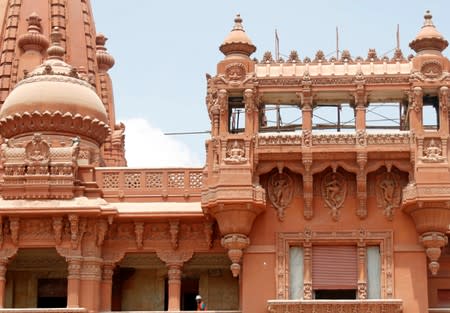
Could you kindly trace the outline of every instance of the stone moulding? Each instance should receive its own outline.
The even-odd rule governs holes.
[[[41,131],[53,131],[67,133],[71,133],[71,132],[94,139],[97,143],[101,144],[109,133],[110,129],[108,125],[96,118],[91,118],[89,115],[84,117],[79,114],[73,114],[69,112],[59,112],[61,111],[51,112],[48,111],[42,112],[35,111],[31,112],[18,113],[6,117],[0,120],[0,127],[2,130],[2,136],[6,138],[11,138],[19,134],[36,132]]]
[[[377,245],[380,247],[381,261],[381,267],[384,269],[381,278],[381,297],[384,299],[393,299],[394,279],[393,271],[394,267],[393,260],[393,233],[389,231],[366,230],[362,229],[349,231],[318,231],[306,229],[304,232],[281,232],[277,234],[277,240],[276,249],[277,253],[276,264],[277,280],[276,284],[277,288],[277,299],[283,301],[288,299],[289,293],[289,255],[290,247],[297,246],[309,249],[315,245],[320,244],[328,244],[332,245],[349,244],[356,245],[360,243],[367,245]],[[316,312],[308,309],[304,312]],[[296,311],[285,310],[291,312],[298,312]],[[276,312],[286,312],[284,311],[273,311]],[[358,312],[366,312],[364,311],[355,311]]]
[[[269,300],[267,303],[268,312],[273,313],[283,313],[287,312],[294,313],[306,312],[325,313],[330,312],[351,313],[355,312],[362,313],[398,313],[403,312],[403,301],[399,299],[390,299],[380,300],[375,300]]]
[[[294,133],[272,133],[268,134],[260,133],[258,136],[258,145],[261,146],[284,145],[294,145],[299,147],[302,146],[302,134]],[[367,145],[398,145],[400,144],[409,145],[411,140],[411,136],[409,132],[394,132],[390,133],[366,133],[367,137]],[[312,135],[312,146],[329,145],[357,145],[357,133],[345,133],[341,134],[337,133],[338,134],[316,134]]]

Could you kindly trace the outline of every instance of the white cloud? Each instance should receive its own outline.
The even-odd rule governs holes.
[[[127,162],[129,167],[143,167],[147,168],[166,167],[198,167],[202,166],[198,158],[190,150],[187,145],[176,140],[173,137],[165,136],[160,129],[152,127],[148,121],[142,118],[133,118],[123,121],[126,126],[125,133],[125,145]]]

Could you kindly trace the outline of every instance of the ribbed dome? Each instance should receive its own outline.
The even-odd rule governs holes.
[[[48,49],[49,59],[27,75],[25,79],[19,82],[7,97],[0,111],[0,134],[7,138],[28,132],[57,131],[83,136],[93,139],[101,144],[109,132],[107,113],[101,100],[98,96],[93,86],[80,78],[76,70],[62,60],[64,49],[58,44],[62,36],[57,32],[52,32],[52,46]]]
[[[436,50],[441,52],[448,46],[448,42],[438,30],[437,30],[432,21],[432,16],[430,11],[426,11],[424,18],[425,19],[424,24],[414,40],[409,44],[414,51],[419,52],[425,50]]]
[[[231,54],[243,54],[249,56],[256,51],[256,48],[246,33],[242,25],[242,19],[239,14],[238,14],[234,20],[235,24],[232,30],[225,39],[221,46],[219,48],[222,53],[227,56]]]

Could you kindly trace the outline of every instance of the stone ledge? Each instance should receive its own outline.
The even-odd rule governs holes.
[[[287,312],[292,313],[308,312],[323,313],[329,312],[352,313],[356,312],[361,313],[399,313],[403,311],[402,305],[403,301],[399,299],[372,299],[370,300],[271,300],[267,301],[267,308],[269,313],[283,313]]]
[[[4,309],[0,309],[0,313],[52,313],[87,313],[88,311],[87,309],[83,308],[2,308]]]

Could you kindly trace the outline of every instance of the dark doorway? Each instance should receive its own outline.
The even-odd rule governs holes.
[[[356,299],[356,290],[315,290],[315,299]]]
[[[199,291],[199,279],[197,278],[183,278],[181,284],[181,310],[188,311],[195,311],[197,308],[197,306],[195,298]]]
[[[38,291],[37,308],[63,308],[67,307],[67,279],[63,278],[56,279],[38,279]]]

